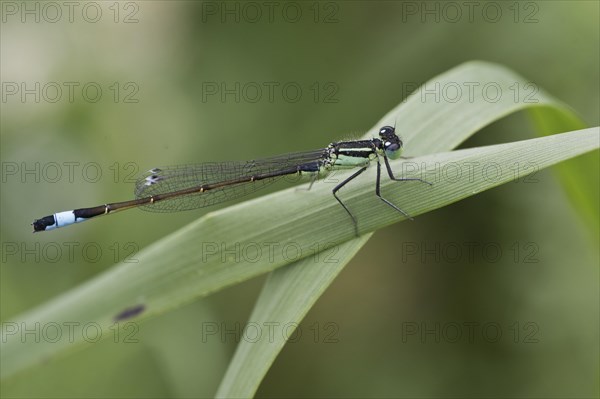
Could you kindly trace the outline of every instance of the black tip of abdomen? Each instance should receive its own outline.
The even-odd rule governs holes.
[[[54,225],[56,223],[54,215],[49,215],[51,216],[42,217],[44,218],[34,220],[32,224],[33,228],[34,228],[34,232],[45,231],[47,227]]]

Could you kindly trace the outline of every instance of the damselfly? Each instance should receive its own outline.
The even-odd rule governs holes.
[[[356,218],[338,196],[338,191],[349,182],[364,172],[373,160],[377,162],[376,196],[388,205],[408,218],[412,218],[403,210],[381,196],[380,189],[381,164],[379,158],[383,158],[389,178],[395,181],[417,181],[431,185],[430,183],[418,178],[396,178],[388,160],[400,158],[403,144],[400,138],[396,135],[394,127],[384,126],[379,131],[379,137],[368,140],[345,141],[331,143],[325,149],[288,154],[270,158],[241,162],[229,162],[209,163],[152,169],[135,183],[135,200],[113,203],[61,212],[35,220],[32,224],[35,232],[50,230],[85,221],[98,216],[136,207],[155,212],[169,212],[195,209],[210,206],[238,198],[251,193],[284,176],[309,174],[313,177],[311,184],[319,177],[328,174],[332,169],[349,168],[360,168],[356,172],[334,187],[332,191],[334,197],[349,215],[354,225],[355,232],[358,237],[358,226]]]

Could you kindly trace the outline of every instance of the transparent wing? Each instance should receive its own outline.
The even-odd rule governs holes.
[[[290,154],[257,160],[237,162],[213,162],[156,168],[149,171],[136,181],[134,194],[136,198],[144,198],[217,183],[230,182],[229,184],[202,192],[182,195],[172,198],[166,199],[141,207],[144,210],[154,212],[171,212],[195,209],[213,205],[248,195],[280,179],[284,175],[262,178],[255,181],[247,181],[252,177],[263,177],[283,171],[289,171],[288,175],[297,172],[316,172],[327,157],[327,149]]]

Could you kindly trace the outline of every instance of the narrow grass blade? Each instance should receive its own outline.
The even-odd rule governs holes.
[[[353,226],[337,223],[344,214],[331,199],[329,187],[315,187],[307,204],[295,203],[299,193],[294,188],[263,197],[208,215],[139,253],[139,263],[120,265],[75,289],[3,326],[1,341],[2,373],[6,377],[67,350],[84,344],[80,334],[70,341],[66,323],[76,321],[82,324],[89,322],[97,323],[103,330],[110,328],[117,317],[127,310],[141,308],[136,321],[161,313],[199,297],[301,259],[315,255],[315,244],[327,249],[353,239]],[[441,179],[431,188],[415,184],[397,184],[388,180],[381,187],[389,198],[403,198],[402,206],[414,216],[424,213],[517,178],[508,166],[518,162],[535,162],[539,169],[598,148],[599,128],[579,131],[519,142],[431,155],[413,159],[422,169],[448,165],[469,170],[472,177],[458,182]],[[373,196],[372,174],[346,191],[345,196],[354,206],[363,231],[369,232],[399,221],[401,217],[390,211]],[[57,342],[40,342],[22,341],[19,334],[12,333],[7,327],[16,325],[53,324],[62,329],[64,340]],[[239,260],[223,261],[220,254],[205,252],[205,244],[232,242],[247,250],[247,256]],[[503,171],[491,181],[487,176],[486,167],[493,164]],[[263,262],[256,262],[261,247],[285,249],[265,252]],[[331,228],[315,231],[313,227],[326,221]],[[394,162],[395,168],[402,168],[402,162]],[[290,249],[297,255],[290,256]]]
[[[345,249],[355,251],[362,245],[362,240],[354,240],[352,224],[339,223],[347,215],[331,197],[331,184],[318,184],[309,192],[300,192],[293,188],[259,198],[209,214],[150,246],[139,254],[139,264],[121,264],[57,298],[3,325],[1,345],[2,379],[86,344],[80,340],[39,343],[24,341],[12,331],[12,326],[51,323],[63,326],[65,322],[96,323],[103,329],[108,329],[121,314],[134,314],[140,320],[159,314],[225,287],[312,256],[317,252],[353,240]],[[448,149],[458,144],[479,128],[515,110],[531,106],[507,102],[501,107],[496,103],[432,104],[409,100],[379,123],[392,124],[399,113],[398,128],[403,135],[410,155],[415,156]],[[598,131],[594,129],[525,142],[425,156],[394,163],[396,171],[410,164],[407,174],[418,175],[420,169],[455,161],[459,166],[467,162],[537,162],[541,168],[598,147]],[[504,175],[497,181],[468,180],[456,183],[439,181],[431,188],[416,184],[397,184],[387,181],[382,185],[387,198],[401,198],[400,206],[415,216],[510,180],[515,176]],[[361,231],[367,233],[402,219],[379,202],[373,195],[373,169],[369,175],[344,191],[344,200],[350,204],[359,221]],[[503,68],[488,64],[468,63],[442,76],[446,79],[455,80],[457,71],[463,70],[462,79],[496,79],[507,85],[516,76]],[[236,246],[245,250],[245,259],[222,259],[216,248],[232,248]],[[547,97],[545,104],[560,107],[559,103]],[[61,336],[69,337],[69,332],[65,326]],[[448,121],[437,117],[438,113],[448,116]],[[314,229],[320,225],[328,225],[328,229]],[[322,288],[314,288],[313,293],[322,292]]]
[[[485,124],[490,123],[502,115],[528,107],[541,134],[550,134],[584,127],[583,123],[565,106],[542,92],[535,98],[510,98],[504,96],[504,101],[498,104],[483,98],[483,91],[474,91],[472,96],[452,104],[444,104],[445,109],[441,110],[437,101],[429,101],[432,119],[416,127],[423,130],[422,134],[414,133],[419,138],[429,134],[433,140],[413,141],[409,150],[414,154],[433,152],[437,150],[450,150],[463,141]],[[280,323],[299,323],[332,281],[331,265],[318,265],[306,259],[284,268],[273,271],[266,283],[250,319]],[[486,85],[493,83],[506,93],[514,87],[524,87],[528,84],[523,78],[500,66],[481,62],[469,62],[429,81],[408,99],[407,104],[401,104],[375,125],[374,129],[397,120],[400,132],[406,124],[411,129],[415,128],[410,122],[411,115],[418,115],[425,103],[423,94],[433,87],[433,93],[439,93],[442,87]],[[217,393],[218,397],[252,397],[285,342],[280,338],[277,342],[241,342]],[[598,186],[593,184],[580,186],[583,180],[589,179],[590,173],[575,177],[567,171],[562,175],[565,185],[575,187],[568,191],[578,198],[575,202],[582,205],[582,214],[591,221],[593,226],[597,227],[598,214],[595,216]],[[340,253],[355,253],[371,237],[352,240],[340,246]],[[444,130],[437,127],[445,127],[448,118],[457,115],[463,118],[455,122],[455,127],[463,130],[452,135],[444,136]],[[345,257],[345,262],[336,265],[335,276],[352,257]],[[311,289],[299,290],[294,288],[309,285]],[[594,200],[594,186],[597,194]],[[470,106],[466,113],[465,106]]]

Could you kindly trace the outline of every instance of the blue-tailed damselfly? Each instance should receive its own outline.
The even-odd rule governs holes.
[[[380,195],[381,158],[383,158],[388,175],[394,181],[417,181],[432,185],[420,178],[395,178],[388,159],[396,159],[400,157],[403,144],[400,138],[396,135],[394,127],[384,126],[379,131],[379,138],[364,140],[333,142],[323,149],[289,154],[264,159],[241,162],[231,162],[207,163],[152,169],[135,183],[135,200],[113,203],[61,212],[38,219],[33,222],[34,232],[45,231],[85,221],[98,216],[136,207],[155,212],[169,212],[196,209],[217,204],[247,195],[284,176],[309,174],[313,176],[313,180],[338,168],[360,168],[356,172],[334,187],[332,191],[333,195],[350,217],[354,225],[356,235],[358,236],[358,224],[355,217],[336,194],[342,187],[365,171],[372,160],[377,161],[376,196],[409,219],[410,217],[407,213]]]

